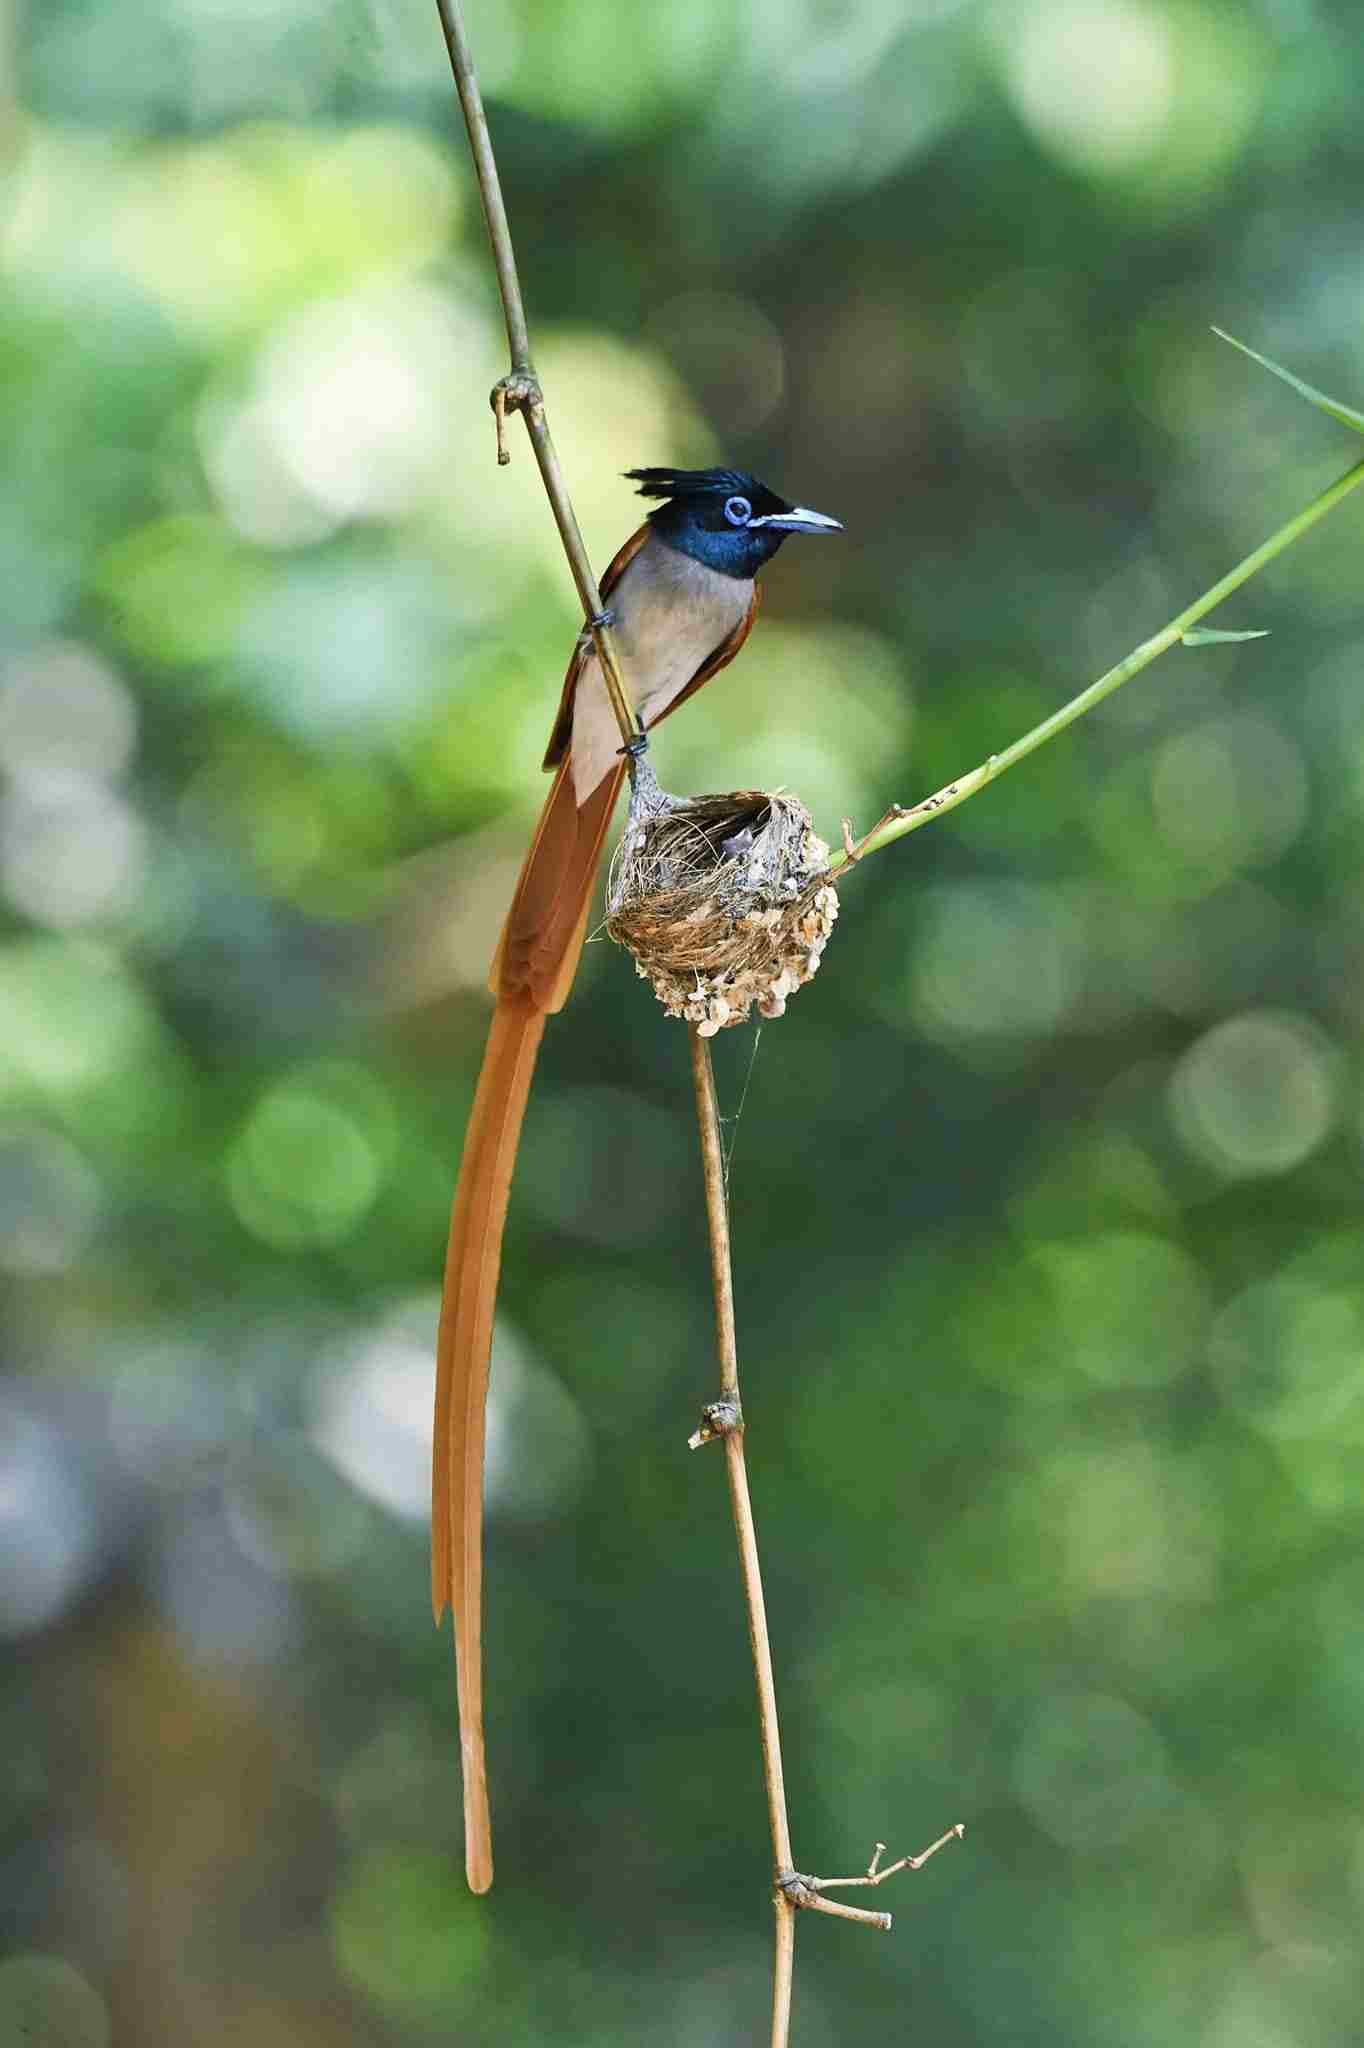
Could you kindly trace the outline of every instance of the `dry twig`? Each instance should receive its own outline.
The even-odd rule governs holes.
[[[624,743],[631,746],[641,737],[623,687],[608,620],[550,434],[542,389],[533,367],[524,305],[498,171],[459,0],[435,0],[470,140],[502,300],[511,361],[509,373],[494,386],[490,399],[496,422],[498,464],[510,461],[504,435],[506,412],[518,411],[522,414],[589,629],[592,633],[610,702]]]
[[[805,1908],[889,1932],[892,1916],[824,1897],[828,1889],[876,1884],[904,1869],[917,1869],[951,1839],[960,1839],[965,1830],[959,1823],[917,1856],[907,1856],[883,1870],[878,1865],[885,1845],[878,1843],[865,1876],[823,1879],[798,1873],[792,1864],[774,1676],[756,1536],[744,1457],[744,1425],[739,1387],[729,1231],[719,1116],[708,1040],[694,1024],[689,1032],[708,1221],[721,1385],[720,1399],[707,1406],[689,1447],[723,1438],[758,1697],[761,1739],[774,1864],[774,1908],[776,1919],[771,2048],[788,2048],[796,1913]]]

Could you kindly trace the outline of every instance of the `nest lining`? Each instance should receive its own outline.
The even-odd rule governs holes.
[[[744,1021],[755,1004],[763,1017],[780,1017],[789,996],[815,974],[838,913],[838,894],[829,879],[829,848],[813,831],[810,814],[789,792],[740,791],[680,800],[665,798],[632,811],[625,836],[612,864],[606,930],[633,953],[638,975],[649,980],[668,1014],[689,1020],[704,1037]]]

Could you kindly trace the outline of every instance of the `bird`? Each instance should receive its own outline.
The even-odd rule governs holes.
[[[595,874],[627,765],[589,624],[574,648],[543,765],[554,778],[529,847],[489,974],[495,1008],[466,1135],[452,1211],[438,1336],[432,1482],[432,1604],[437,1626],[447,1605],[453,1608],[468,1885],[482,1894],[493,1880],[482,1705],[482,1539],[485,1409],[503,1229],[522,1122],[545,1021],[568,997],[583,944]],[[734,659],[747,639],[758,609],[757,575],[790,535],[839,532],[842,522],[788,501],[741,470],[646,467],[625,472],[644,499],[660,501],[611,561],[600,585],[627,695],[644,735]]]

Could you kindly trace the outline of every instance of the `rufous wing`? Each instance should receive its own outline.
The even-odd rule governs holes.
[[[592,634],[586,627],[579,637],[569,664],[553,729],[542,766],[548,771],[558,766],[565,756],[571,743],[574,701],[581,672],[593,650]],[[625,570],[651,535],[652,529],[647,519],[619,549],[602,576],[599,589],[604,605],[609,606],[610,595]]]

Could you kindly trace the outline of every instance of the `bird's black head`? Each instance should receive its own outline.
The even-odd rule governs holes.
[[[639,484],[639,495],[666,501],[649,515],[654,530],[667,544],[722,573],[750,580],[791,533],[824,533],[841,530],[841,522],[801,507],[791,505],[750,474],[722,468],[691,471],[644,467],[626,473]]]

